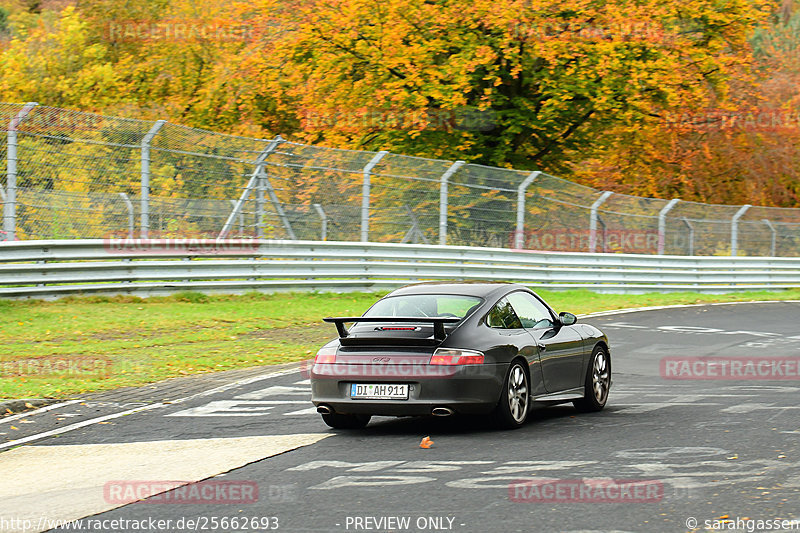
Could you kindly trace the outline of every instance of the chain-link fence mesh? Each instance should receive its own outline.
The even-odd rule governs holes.
[[[2,239],[63,239],[120,237],[177,238],[252,237],[315,240],[402,242],[521,248],[541,250],[710,255],[795,256],[800,252],[800,209],[713,205],[610,194],[546,174],[384,153],[324,148],[271,139],[238,137],[166,123],[111,117],[35,105],[0,104],[0,200],[3,204]]]

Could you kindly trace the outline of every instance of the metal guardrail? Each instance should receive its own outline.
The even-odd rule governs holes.
[[[224,240],[84,240],[0,242],[0,297],[23,298],[50,298],[73,294],[119,294],[158,295],[185,290],[237,293],[252,290],[285,291],[310,291],[382,290],[422,280],[478,280],[517,281],[535,287],[555,289],[582,288],[608,292],[678,291],[723,292],[746,290],[800,288],[800,258],[661,256],[624,254],[594,254],[430,245],[348,242]]]

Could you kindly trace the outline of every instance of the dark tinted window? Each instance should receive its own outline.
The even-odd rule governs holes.
[[[488,314],[486,320],[488,326],[493,328],[510,329],[518,329],[523,327],[513,308],[509,302],[504,297],[496,304]]]
[[[483,301],[479,298],[470,296],[456,295],[425,294],[421,295],[390,296],[375,303],[363,316],[437,317],[454,317],[463,318]]]

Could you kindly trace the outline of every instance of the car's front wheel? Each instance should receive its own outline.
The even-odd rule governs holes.
[[[607,402],[611,381],[611,368],[610,357],[606,349],[601,346],[596,346],[593,351],[591,360],[586,374],[584,388],[584,398],[574,401],[573,404],[577,409],[583,412],[594,412],[602,410]]]
[[[323,421],[329,426],[336,429],[360,429],[365,427],[369,422],[371,418],[371,415],[351,414],[345,414],[331,413],[322,415]]]
[[[506,376],[500,399],[494,413],[495,420],[500,427],[508,429],[515,429],[520,427],[525,423],[528,414],[530,389],[528,376],[523,365],[520,361],[513,361]]]

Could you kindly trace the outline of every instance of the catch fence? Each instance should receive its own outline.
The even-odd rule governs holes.
[[[545,173],[483,166],[380,152],[334,149],[288,142],[280,137],[261,139],[222,134],[168,123],[105,116],[31,104],[0,104],[0,200],[3,204],[3,226],[0,240],[88,239],[107,238],[242,238],[432,244],[559,251],[686,255],[797,256],[800,248],[800,209],[718,205],[637,197],[593,189]]]

